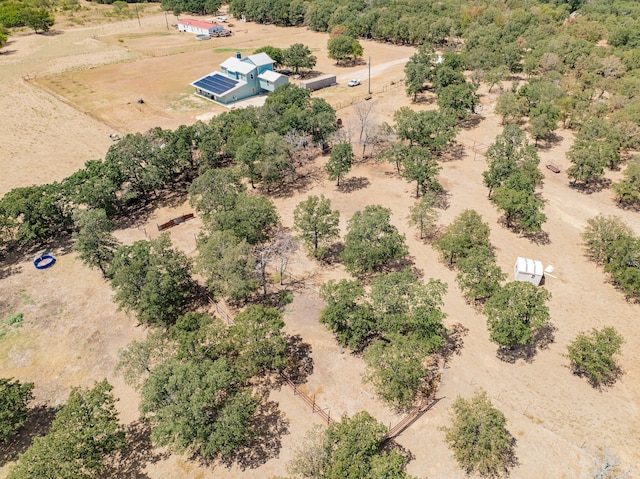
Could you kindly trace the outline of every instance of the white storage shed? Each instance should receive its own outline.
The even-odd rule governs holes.
[[[521,257],[517,257],[514,267],[514,281],[526,281],[538,286],[540,283],[544,275],[543,266],[541,261]]]

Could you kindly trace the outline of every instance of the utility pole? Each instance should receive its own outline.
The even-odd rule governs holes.
[[[167,15],[167,11],[165,9],[165,17],[166,27],[168,31],[169,29],[169,27]]]
[[[141,26],[141,24],[139,15],[138,11],[137,2],[135,5],[135,9],[138,22],[139,26],[140,28]]]
[[[368,68],[368,94],[371,95],[371,59],[369,55]]]

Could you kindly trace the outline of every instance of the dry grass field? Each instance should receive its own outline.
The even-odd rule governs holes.
[[[461,323],[468,329],[463,348],[443,372],[438,404],[396,439],[415,455],[408,472],[421,478],[463,479],[443,440],[451,403],[457,395],[469,396],[482,388],[507,417],[509,429],[517,441],[518,464],[512,478],[589,478],[597,457],[605,450],[615,454],[632,478],[640,475],[640,338],[636,333],[640,306],[626,302],[597,266],[585,260],[579,236],[587,220],[599,213],[619,215],[640,234],[639,214],[618,209],[607,190],[587,195],[570,188],[566,175],[543,169],[547,243],[536,244],[501,227],[497,212],[489,202],[481,174],[485,167],[481,149],[492,142],[502,128],[493,113],[496,96],[481,89],[482,110],[458,138],[465,152],[442,165],[441,182],[450,195],[450,207],[442,213],[440,223],[447,224],[464,209],[475,208],[490,225],[499,265],[510,274],[516,255],[535,258],[556,268],[544,285],[553,295],[550,305],[556,340],[529,362],[507,363],[496,357],[496,346],[489,341],[484,317],[465,302],[455,283],[455,273],[442,264],[432,248],[417,239],[405,220],[413,200],[413,187],[395,175],[390,164],[359,163],[350,173],[353,189],[339,189],[321,174],[322,157],[316,163],[319,180],[291,196],[274,198],[284,225],[292,226],[294,205],[310,194],[325,194],[341,214],[341,224],[366,205],[376,203],[393,209],[392,222],[406,235],[415,266],[428,278],[440,278],[450,285],[444,301],[448,324]],[[145,131],[152,127],[174,128],[223,111],[222,107],[192,96],[189,82],[211,71],[235,51],[248,53],[265,44],[283,47],[298,41],[310,46],[318,58],[317,71],[338,74],[339,85],[317,93],[340,109],[337,114],[347,123],[356,121],[351,102],[367,93],[366,67],[336,67],[326,56],[327,36],[301,28],[289,29],[233,21],[233,37],[200,42],[165,26],[176,19],[148,8],[140,19],[75,26],[63,21],[51,35],[14,34],[0,54],[0,106],[4,118],[0,135],[0,195],[14,187],[60,180],[91,159],[103,158],[111,142],[109,134]],[[138,395],[113,372],[118,349],[147,332],[111,302],[112,291],[97,271],[87,269],[65,245],[59,246],[56,266],[44,271],[35,271],[28,258],[0,257],[0,320],[15,312],[24,313],[24,324],[0,337],[0,375],[36,382],[36,403],[54,406],[64,402],[71,386],[87,386],[106,376],[114,385],[122,420],[132,432],[136,429]],[[362,360],[341,350],[316,319],[322,304],[314,290],[298,290],[285,315],[287,333],[300,334],[311,346],[315,369],[304,388],[333,418],[366,409],[386,425],[401,419],[372,397],[370,387],[361,383]],[[271,394],[288,422],[275,454],[253,468],[206,466],[149,448],[143,427],[137,449],[130,451],[125,468],[111,470],[108,477],[165,479],[260,478],[286,474],[285,465],[307,430],[321,419],[285,387]],[[624,374],[614,386],[599,392],[571,373],[564,355],[567,345],[581,330],[613,325],[626,339],[620,360]],[[365,59],[371,56],[374,117],[389,122],[395,109],[410,103],[401,84],[403,63],[412,53],[412,48],[363,41]],[[190,211],[185,198],[159,208],[117,236],[125,243],[158,235],[156,224]],[[291,271],[316,283],[347,276],[342,267],[323,268],[301,256]],[[553,162],[564,171],[568,165],[565,154],[572,141],[571,131],[559,130],[560,141],[540,150],[541,164]],[[170,230],[175,245],[193,256],[200,220],[192,220]],[[0,451],[0,478],[5,477],[14,451]],[[347,89],[345,79],[361,77],[362,86]]]

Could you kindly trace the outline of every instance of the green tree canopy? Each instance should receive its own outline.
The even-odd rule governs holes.
[[[218,456],[227,458],[232,457],[239,447],[247,444],[256,434],[250,423],[258,404],[258,398],[253,396],[250,390],[242,386],[240,379],[233,365],[226,358],[222,357],[215,360],[207,359],[187,360],[170,359],[155,367],[151,372],[148,379],[142,388],[140,408],[141,415],[148,416],[152,426],[151,440],[159,446],[167,446],[180,453],[189,449],[204,458],[212,458]]]
[[[331,155],[325,166],[330,180],[337,180],[337,186],[340,186],[340,180],[343,175],[349,172],[355,159],[352,148],[350,143],[346,141],[342,141],[332,148]]]
[[[35,34],[39,31],[48,32],[50,28],[54,23],[54,19],[50,12],[43,8],[33,8],[29,7],[23,10],[22,15],[24,19],[25,25],[34,30]]]
[[[496,263],[495,258],[489,249],[478,248],[473,250],[471,254],[459,260],[457,264],[458,268],[456,280],[460,288],[467,298],[474,302],[478,302],[485,301],[496,293],[500,288],[500,283],[506,279],[506,275]]]
[[[283,51],[283,64],[288,67],[293,69],[294,73],[297,74],[302,70],[311,70],[316,64],[317,58],[313,55],[308,47],[300,43],[295,43]]]
[[[497,136],[495,142],[487,149],[486,156],[489,167],[487,171],[483,172],[484,183],[489,189],[489,198],[494,189],[503,185],[505,181],[518,171],[529,181],[530,185],[534,187],[541,183],[543,176],[538,168],[539,158],[535,147],[527,143],[525,132],[516,125],[507,125],[502,133]]]
[[[336,210],[331,210],[331,205],[330,200],[321,195],[320,197],[312,195],[305,200],[299,203],[294,210],[294,226],[300,237],[315,258],[321,258],[324,254],[329,243],[339,237],[339,212]]]
[[[34,383],[22,383],[12,378],[0,378],[0,443],[7,442],[22,426],[26,420],[28,412],[28,404],[33,398],[32,391],[34,387]]]
[[[339,344],[358,350],[372,337],[376,327],[371,306],[368,302],[363,301],[366,290],[356,281],[351,281],[343,279],[338,282],[331,280],[323,284],[320,290],[321,296],[327,305],[321,311],[319,320],[333,331]]]
[[[432,352],[427,343],[414,337],[398,334],[392,336],[392,341],[375,340],[371,346],[367,347],[364,353],[364,359],[367,365],[364,379],[373,386],[378,397],[395,409],[401,411],[405,411],[409,409],[415,404],[416,398],[423,395],[427,396],[431,391],[432,383],[428,380],[433,379],[429,369],[430,363],[425,359]]]
[[[340,256],[348,271],[357,275],[367,274],[378,270],[388,263],[405,257],[408,253],[404,235],[399,233],[396,227],[390,223],[391,210],[378,205],[367,205],[364,210],[356,212],[347,223],[347,233],[344,241],[345,247]]]
[[[108,274],[115,254],[115,252],[120,244],[112,234],[115,226],[108,218],[106,212],[102,209],[90,209],[86,210],[76,210],[73,215],[75,226],[77,231],[72,234],[75,241],[74,248],[79,254],[80,259],[86,264],[91,267],[98,267],[105,278]]]
[[[507,476],[514,462],[513,438],[506,428],[506,419],[503,413],[494,407],[484,391],[468,400],[458,396],[452,405],[451,426],[444,428],[446,441],[452,451],[459,466],[468,474],[476,473],[483,477],[498,477]]]
[[[0,217],[5,218],[7,235],[19,243],[25,244],[41,242],[54,237],[58,234],[67,230],[72,224],[72,219],[70,213],[66,207],[61,185],[56,183],[39,186],[21,187],[12,189],[0,199]]]
[[[417,146],[407,147],[407,151],[402,156],[402,161],[403,169],[401,174],[407,181],[416,181],[416,198],[420,197],[420,193],[425,194],[432,192],[438,193],[442,191],[442,188],[436,177],[441,168],[438,164],[436,159],[428,148]]]
[[[618,203],[622,205],[631,205],[637,207],[640,203],[640,157],[635,156],[635,161],[628,164],[623,174],[623,179],[613,184],[612,188],[618,200]]]
[[[408,217],[409,223],[418,228],[420,239],[435,232],[437,227],[436,223],[439,216],[435,208],[441,206],[442,202],[441,198],[433,191],[427,191],[410,208],[410,213]]]
[[[227,297],[235,302],[246,300],[259,286],[259,282],[255,275],[256,261],[250,245],[243,239],[238,239],[232,231],[213,231],[210,235],[201,237],[198,241],[198,256],[196,260],[196,268],[205,278],[207,290],[216,298],[222,296]]]
[[[208,168],[195,179],[189,187],[190,203],[203,217],[206,221],[219,212],[228,209],[232,209],[235,205],[238,195],[246,191],[245,187],[242,183],[238,171],[231,168],[224,168],[218,169]]]
[[[284,56],[283,49],[275,47],[268,45],[259,48],[253,52],[254,54],[261,53],[266,53],[274,62],[274,68],[280,68],[283,64]]]
[[[230,340],[235,352],[234,366],[243,377],[256,377],[274,371],[281,371],[288,365],[286,356],[287,344],[282,332],[284,325],[280,312],[274,308],[268,308],[261,305],[252,305],[234,317],[234,324],[230,329]]]
[[[161,0],[162,9],[174,12],[174,14],[178,15],[183,12],[201,15],[211,15],[216,13],[222,4],[221,0]]]
[[[446,112],[442,112],[435,110],[427,110],[415,112],[407,107],[402,107],[394,113],[395,132],[401,139],[409,141],[411,146],[418,145],[429,149],[434,155],[439,153],[454,141],[456,134],[456,116]]]
[[[604,265],[604,270],[609,273],[616,284],[624,291],[628,298],[636,298],[640,297],[640,238],[634,237],[623,237],[614,241],[609,248],[610,260]]]
[[[487,322],[491,340],[500,346],[510,348],[534,344],[536,331],[549,324],[550,318],[547,302],[552,296],[545,288],[540,288],[528,282],[515,281],[507,283],[490,298],[485,304],[484,312],[487,317]]]
[[[0,28],[0,48],[2,48],[6,43],[8,39],[9,35],[8,31],[5,27],[1,27],[3,28]]]
[[[109,454],[125,447],[124,434],[121,430],[111,385],[104,379],[89,390],[74,388],[64,406],[58,411],[47,435],[34,438],[33,442],[9,473],[8,478],[13,479],[52,478],[63,477],[67,479],[90,479],[98,476],[105,468],[105,460]]]
[[[443,297],[447,289],[446,283],[432,279],[427,282],[423,282],[407,268],[399,271],[378,275],[372,279],[369,296],[376,319],[378,331],[383,337],[387,334],[395,334],[415,336],[425,343],[425,348],[431,351],[435,350],[441,346],[444,329],[442,322],[446,316],[441,310],[443,303]]]
[[[89,209],[102,209],[106,212],[107,216],[111,217],[121,210],[122,204],[118,196],[120,189],[120,183],[116,183],[114,179],[114,174],[110,167],[106,162],[99,160],[92,160],[85,163],[84,167],[63,180],[62,184],[62,188],[67,201],[74,207],[80,207],[84,206]]]
[[[116,251],[111,269],[112,285],[116,292],[114,299],[124,310],[136,312],[140,323],[167,327],[175,322],[179,316],[185,312],[191,294],[192,282],[190,271],[190,261],[182,252],[172,249],[169,235],[165,233],[157,239],[150,241],[138,241],[129,246],[122,246]]]
[[[611,261],[613,254],[613,245],[616,241],[627,238],[633,238],[634,234],[633,230],[618,217],[614,216],[609,216],[599,215],[586,221],[588,222],[582,234],[582,238],[589,257],[598,264],[607,264]]]
[[[247,194],[238,174],[233,169],[226,169],[207,170],[194,181],[189,189],[190,195],[190,202],[203,217],[205,226],[210,232],[228,230],[233,232],[236,237],[245,239],[248,243],[253,245],[267,240],[279,220],[274,203],[265,197]]]
[[[327,45],[328,53],[329,58],[336,60],[338,64],[350,62],[354,63],[358,58],[362,57],[362,47],[358,41],[358,40],[348,35],[343,34],[330,38]]]
[[[116,372],[122,375],[125,382],[139,391],[147,379],[149,374],[154,367],[172,357],[176,351],[176,344],[170,341],[166,331],[160,330],[151,330],[144,340],[131,342],[124,348],[119,351],[118,356],[118,361],[116,365]]]
[[[621,372],[615,360],[614,356],[618,354],[624,341],[622,336],[612,327],[605,327],[599,330],[595,327],[589,332],[582,332],[569,344],[567,356],[570,360],[571,368],[575,374],[586,377],[594,387],[611,384]]]
[[[412,479],[405,471],[407,460],[397,449],[382,450],[381,446],[386,430],[385,426],[378,422],[368,412],[360,412],[350,418],[344,415],[339,423],[333,423],[326,429],[316,426],[308,431],[300,446],[295,452],[294,457],[287,465],[288,472],[296,477],[336,479],[377,479],[385,477],[397,479]]]
[[[471,114],[475,113],[475,108],[479,101],[476,92],[476,88],[471,84],[466,81],[462,83],[448,85],[438,90],[437,95],[437,101],[438,105],[442,111],[452,112],[455,117],[460,120],[467,119]]]
[[[491,202],[500,210],[504,213],[504,217],[507,227],[517,226],[521,231],[525,231],[530,233],[541,231],[542,225],[546,220],[546,216],[541,212],[545,204],[535,196],[534,191],[535,186],[531,183],[531,179],[521,172],[517,170],[505,180],[502,185],[496,188],[491,198]]]
[[[407,95],[412,96],[414,103],[417,99],[417,95],[421,93],[426,89],[425,84],[427,80],[431,79],[433,67],[433,59],[435,54],[432,47],[427,44],[423,44],[418,47],[418,51],[413,55],[405,65],[404,69],[405,77],[405,82]]]
[[[435,243],[435,247],[439,250],[442,256],[452,265],[456,262],[471,255],[479,248],[485,250],[490,249],[489,235],[490,231],[488,224],[483,222],[481,216],[474,210],[466,210],[459,214],[454,220],[445,230]]]

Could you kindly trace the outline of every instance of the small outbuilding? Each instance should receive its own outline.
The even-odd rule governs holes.
[[[521,257],[517,257],[514,267],[514,281],[527,281],[538,287],[544,276],[543,266],[541,261]]]
[[[318,77],[305,81],[301,81],[299,85],[301,88],[311,90],[313,91],[332,86],[336,84],[336,75],[326,75]]]
[[[218,24],[204,21],[200,20],[188,19],[183,19],[178,22],[178,29],[179,31],[192,33],[198,35],[206,35],[213,36],[214,34],[218,34],[224,30],[224,27]]]

